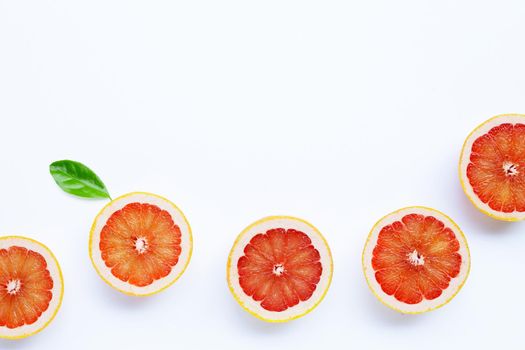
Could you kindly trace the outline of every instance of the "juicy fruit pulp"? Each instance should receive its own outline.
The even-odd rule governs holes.
[[[29,238],[14,236],[0,237],[0,338],[14,339],[25,338],[42,330],[51,322],[60,307],[63,295],[63,281],[60,266],[49,249],[40,243]]]
[[[175,282],[185,270],[190,260],[192,251],[192,238],[190,226],[183,214],[173,203],[162,197],[153,194],[141,192],[136,192],[119,197],[111,202],[102,209],[95,219],[91,230],[89,247],[91,260],[96,270],[102,279],[111,286],[125,294],[143,296],[154,294],[166,288]]]
[[[375,277],[384,292],[389,295],[393,295],[397,300],[409,304],[417,304],[424,299],[431,300],[440,296],[443,290],[448,287],[451,279],[457,277],[459,273],[462,259],[459,253],[459,243],[451,229],[444,226],[442,222],[431,216],[425,216],[417,214],[407,214],[400,220],[384,227],[380,231],[376,246],[373,251],[372,266],[375,271]]]
[[[294,229],[275,228],[254,236],[244,250],[244,255],[238,260],[239,282],[244,292],[255,300],[260,302],[263,308],[270,311],[283,311],[311,297],[319,281],[323,270],[318,250],[313,247],[311,240],[305,233]]]
[[[30,325],[36,322],[39,317],[48,309],[52,296],[53,282],[44,257],[37,252],[18,246],[12,246],[6,249],[0,249],[0,325],[12,329],[25,325]]]
[[[229,287],[236,301],[247,311],[256,317],[269,322],[285,322],[303,316],[315,308],[323,298],[327,291],[331,282],[333,266],[330,250],[324,238],[315,227],[303,220],[287,216],[273,216],[264,218],[250,225],[239,234],[231,250],[227,265],[227,279]]]
[[[494,210],[505,213],[518,212],[525,212],[525,124],[519,124],[503,123],[492,128],[485,134],[477,138],[472,145],[469,162],[467,168],[467,178],[474,192],[480,200]]]
[[[138,286],[146,286],[161,278],[166,277],[177,263],[181,252],[181,229],[176,225],[168,212],[154,205],[136,202],[128,204],[121,209],[112,214],[102,230],[99,247],[106,265],[114,276],[123,281]]]
[[[460,229],[449,217],[434,209],[422,207],[408,207],[389,214],[376,223],[370,233],[363,251],[363,269],[368,285],[379,300],[391,308],[404,313],[419,313],[435,309],[449,302],[464,285],[470,269],[470,256],[466,240]]]

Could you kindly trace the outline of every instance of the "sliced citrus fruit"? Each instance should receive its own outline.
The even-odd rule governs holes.
[[[297,218],[284,216],[273,216],[259,220],[243,230],[234,243],[227,262],[227,278],[230,290],[237,301],[246,311],[263,320],[271,322],[284,322],[303,316],[312,310],[320,303],[327,291],[331,282],[333,267],[331,252],[325,239],[315,227],[303,220]]]
[[[402,313],[421,313],[441,307],[450,301],[465,283],[470,267],[470,257],[466,239],[459,227],[447,216],[436,210],[423,207],[408,207],[389,214],[378,221],[371,230],[364,248],[362,258],[363,269],[368,284],[373,293],[382,303]]]
[[[190,226],[183,214],[173,203],[162,197],[150,193],[134,192],[120,197],[112,201],[102,209],[95,219],[91,230],[89,246],[90,257],[95,268],[103,280],[116,289],[126,294],[140,296],[151,295],[164,289],[172,284],[181,276],[188,264],[192,253],[192,238]]]
[[[485,122],[472,131],[464,143],[460,158],[459,169],[460,180],[464,191],[472,203],[482,212],[496,219],[511,221],[525,220],[525,115],[511,114],[497,116]]]
[[[61,270],[56,259],[50,250],[42,244],[29,238],[14,236],[0,237],[0,338],[17,339],[32,335],[42,330],[52,321],[61,305],[63,294],[63,280]]]

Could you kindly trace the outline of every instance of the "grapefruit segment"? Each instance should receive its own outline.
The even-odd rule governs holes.
[[[459,169],[460,180],[464,191],[472,203],[480,210],[491,217],[502,220],[513,221],[525,219],[525,116],[516,114],[510,114],[497,116],[480,125],[468,136],[463,146],[460,158]]]
[[[47,326],[55,316],[61,304],[63,293],[63,278],[58,263],[48,248],[33,240],[23,237],[9,236],[0,238],[0,338],[8,338],[13,339],[26,337],[38,332]]]
[[[459,290],[466,280],[470,266],[470,257],[465,237],[455,223],[445,215],[433,209],[422,207],[408,207],[390,214],[381,219],[372,229],[363,252],[363,267],[366,279],[373,293],[387,306],[404,313],[419,313],[435,309],[447,303]]]
[[[97,271],[104,280],[113,287],[122,292],[133,295],[150,295],[168,287],[183,273],[191,257],[192,245],[191,230],[183,214],[174,204],[159,196],[146,193],[131,193],[116,199],[103,208],[95,220],[92,229],[90,239],[90,256]]]
[[[230,253],[227,266],[227,275],[228,283],[234,297],[244,309],[260,319],[271,322],[282,322],[297,318],[309,312],[321,301],[329,286],[332,274],[332,258],[327,243],[316,228],[300,219],[289,217],[280,216],[261,219],[248,227],[239,235]]]

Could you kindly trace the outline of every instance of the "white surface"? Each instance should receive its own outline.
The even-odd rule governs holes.
[[[525,223],[497,222],[476,211],[462,192],[457,176],[459,152],[465,137],[476,125],[495,114],[525,111],[524,1],[512,1],[186,1],[0,1],[0,152],[1,172],[0,233],[27,235],[45,242],[60,259],[65,279],[65,301],[55,321],[43,332],[24,341],[0,341],[1,349],[148,349],[237,348],[241,349],[342,348],[364,349],[519,348],[523,346]],[[95,168],[114,196],[135,190],[147,190],[171,198],[187,216],[194,233],[194,255],[184,276],[165,292],[144,300],[116,293],[97,276],[88,258],[88,232],[93,219],[105,202],[76,199],[59,191],[47,171],[49,162],[70,157]],[[464,288],[448,306],[422,316],[404,316],[381,305],[369,291],[361,269],[361,252],[370,228],[382,215],[407,205],[427,205],[449,214],[466,233],[472,253],[472,272]],[[303,217],[319,228],[329,242],[334,256],[334,280],[326,299],[308,316],[287,324],[265,324],[243,311],[230,295],[225,280],[226,257],[237,234],[252,221],[273,213]]]

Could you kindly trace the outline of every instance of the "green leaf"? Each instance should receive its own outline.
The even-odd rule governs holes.
[[[111,198],[104,184],[101,180],[91,169],[79,162],[68,160],[61,160],[52,163],[49,168],[52,176],[59,187],[66,192],[80,197],[93,198]]]

